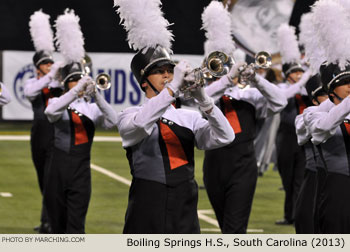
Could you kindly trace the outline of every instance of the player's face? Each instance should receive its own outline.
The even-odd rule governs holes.
[[[299,81],[303,74],[303,71],[297,71],[290,73],[288,76],[287,80],[291,83],[293,84]]]
[[[42,73],[47,74],[50,70],[52,63],[50,62],[45,64],[41,64],[39,65],[39,69],[40,69]]]
[[[288,82],[293,84],[299,81],[304,72],[302,71],[295,71],[297,72],[293,72],[289,74],[287,80],[290,81]]]
[[[320,95],[322,96],[318,96],[317,99],[320,104],[326,100],[328,99],[328,95]]]
[[[171,82],[173,78],[173,71],[174,67],[171,65],[164,65],[162,66],[153,68],[149,73],[147,78],[158,92],[162,91],[167,83]],[[145,88],[146,94],[146,96],[150,98],[151,97],[155,96],[156,94],[146,81],[141,85]]]
[[[316,97],[317,101],[313,100],[315,99],[312,100],[313,104],[317,106],[323,102],[328,99],[328,95],[324,94],[325,95],[320,95]]]
[[[336,93],[339,97],[343,99],[350,95],[350,82],[347,82],[346,84],[339,86],[334,89],[334,93]],[[334,97],[334,102],[335,104],[339,104],[341,101],[332,94],[329,94]]]

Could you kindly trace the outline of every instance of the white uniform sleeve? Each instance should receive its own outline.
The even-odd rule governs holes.
[[[196,117],[194,119],[194,131],[196,143],[197,148],[207,150],[222,147],[229,144],[234,140],[235,136],[234,131],[225,117],[217,106],[214,106],[210,114],[206,114],[207,120],[203,119],[199,114],[195,113]]]
[[[318,112],[328,112],[331,108],[335,106],[328,98],[327,100],[323,102],[318,106],[310,106],[305,109],[301,115],[303,116],[303,121],[306,128],[310,135],[312,136],[313,128],[316,121],[315,120],[317,116],[313,116]]]
[[[117,114],[117,126],[120,134],[123,140],[123,147],[127,147],[135,145],[147,136],[151,134],[154,124],[164,113],[170,104],[175,101],[175,98],[171,96],[165,87],[158,95],[150,99],[141,107],[136,107],[130,108]]]
[[[305,124],[304,123],[304,119],[302,114],[299,115],[298,114],[295,120],[295,123],[297,139],[299,145],[301,146],[305,144],[311,137]]]
[[[300,94],[302,91],[302,89],[304,86],[297,83],[293,84],[288,87],[284,86],[286,85],[281,85],[279,86],[283,88],[281,93],[283,93],[287,99],[294,97],[296,94]]]
[[[220,99],[220,98],[224,93],[227,88],[231,85],[231,82],[227,76],[228,75],[226,75],[212,83],[206,87],[205,86],[205,91],[207,94],[209,96],[213,98],[215,102]]]
[[[316,145],[325,142],[329,138],[335,134],[337,128],[344,120],[348,116],[350,112],[350,97],[347,97],[339,104],[331,108],[328,112],[317,110],[312,111],[305,116],[304,120],[308,120],[308,128],[312,136],[312,142]]]
[[[286,99],[292,98],[293,97],[297,94],[301,94],[303,89],[304,88],[306,83],[309,79],[311,74],[310,71],[306,71],[302,76],[300,80],[294,84],[289,85],[284,83],[277,85],[282,89],[282,93],[285,95]]]
[[[58,98],[53,98],[49,99],[47,108],[46,108],[44,113],[47,115],[49,121],[52,123],[58,120],[62,117],[62,115],[69,105],[71,103],[76,99],[76,96],[73,89],[71,89],[71,90]]]
[[[99,92],[96,92],[95,99],[97,105],[100,112],[98,115],[99,118],[96,120],[101,123],[104,128],[111,128],[115,126],[116,126],[117,120],[117,112],[112,108],[110,104],[107,103],[107,102],[102,96]]]
[[[24,86],[24,95],[31,101],[32,101],[40,94],[42,89],[48,86],[52,80],[51,79],[49,76],[46,75],[39,79],[31,79],[27,80]]]
[[[255,84],[255,86],[260,92],[263,96],[263,99],[259,98],[259,96],[256,102],[256,107],[259,112],[258,116],[256,117],[263,118],[273,115],[282,111],[288,103],[286,96],[282,93],[280,92],[280,88],[275,85],[276,84],[271,83],[264,78],[258,75],[256,77],[257,81]]]
[[[58,81],[57,80],[53,80],[49,83],[48,87],[51,88],[59,88],[63,89],[64,88],[62,84]]]
[[[317,107],[317,111],[320,111],[327,112],[336,105],[328,98]]]
[[[2,106],[9,103],[11,100],[11,98],[10,94],[7,89],[5,85],[4,84],[0,82],[0,106]]]

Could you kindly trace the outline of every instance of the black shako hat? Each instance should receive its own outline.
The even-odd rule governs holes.
[[[289,74],[294,73],[292,72],[300,71],[304,72],[305,71],[302,66],[301,64],[297,63],[284,63],[282,66],[282,70],[284,74],[285,78],[287,78]]]
[[[321,78],[319,74],[315,74],[308,80],[305,86],[310,100],[311,102],[313,98],[314,99],[317,101],[317,97],[321,95],[325,95],[328,93],[322,88]]]
[[[144,53],[143,54],[141,49],[133,58],[131,62],[131,69],[140,86],[143,91],[145,91],[143,87],[141,85],[144,81],[150,71],[151,70],[155,67],[157,67],[168,64],[175,66],[175,62],[171,59],[169,54],[165,48],[158,46],[155,48],[150,48]]]
[[[52,55],[49,51],[41,50],[37,52],[36,52],[33,57],[33,64],[38,68],[40,64],[54,63]]]
[[[67,84],[72,81],[77,81],[82,78],[85,74],[85,69],[84,65],[80,62],[72,62],[74,63],[70,63],[59,69],[59,73],[61,84],[65,86],[66,90],[67,88]]]
[[[346,65],[344,69],[342,71],[340,68],[338,64],[337,64],[325,62],[320,66],[320,72],[323,89],[329,94],[332,93],[335,88],[342,85],[346,84],[350,82],[350,65]]]

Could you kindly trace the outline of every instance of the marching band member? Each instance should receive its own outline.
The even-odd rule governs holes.
[[[6,87],[3,83],[0,82],[0,106],[3,106],[7,104],[11,101],[11,97]]]
[[[304,86],[310,77],[310,71],[305,72],[300,63],[300,54],[297,40],[295,34],[295,29],[283,23],[278,30],[278,38],[282,60],[282,69],[286,82],[278,84],[281,93],[285,94],[288,100],[288,104],[281,113],[280,120],[280,126],[277,133],[276,144],[278,169],[282,180],[283,187],[285,191],[284,212],[284,219],[276,221],[276,224],[285,225],[294,223],[294,214],[296,201],[303,177],[305,164],[305,156],[302,148],[298,145],[295,130],[295,119],[298,114],[301,114],[306,107],[311,104]]]
[[[317,161],[319,158],[319,153],[311,141],[311,135],[307,128],[307,125],[304,121],[304,115],[310,107],[304,110],[304,113],[297,116],[295,122],[296,131],[298,143],[303,149],[305,154],[306,162],[304,176],[296,202],[295,213],[295,225],[296,233],[315,233],[314,215],[315,211],[315,203],[317,172],[318,169],[323,169],[323,167],[316,167],[322,165],[322,163]],[[327,93],[323,90],[319,75],[317,74],[307,81],[306,88],[310,99],[315,106],[317,106],[328,99]]]
[[[318,170],[325,168],[319,167],[322,163],[317,161],[319,158],[319,153],[311,141],[311,134],[308,128],[308,122],[304,120],[309,111],[314,111],[325,105],[326,103],[331,104],[329,100],[324,103],[328,98],[327,93],[322,87],[320,77],[318,72],[323,57],[319,57],[323,54],[322,48],[319,44],[313,21],[313,13],[310,12],[303,15],[299,26],[300,30],[299,38],[299,42],[303,47],[305,51],[304,63],[308,64],[313,75],[308,81],[305,86],[310,100],[314,106],[310,106],[304,109],[303,113],[296,116],[295,125],[298,143],[304,150],[306,161],[304,176],[296,203],[295,212],[295,225],[296,233],[313,233],[317,232],[317,221],[315,221],[316,215],[316,191]],[[322,102],[324,104],[319,107],[319,106]]]
[[[247,67],[245,63],[239,62],[234,65],[228,74],[206,87],[206,91],[215,101],[229,122],[235,133],[235,139],[228,145],[218,149],[206,150],[203,167],[204,177],[204,184],[221,229],[222,233],[246,233],[251,208],[256,185],[258,171],[254,145],[257,118],[262,118],[279,112],[287,105],[287,100],[280,93],[278,87],[258,75],[252,70],[251,66]],[[212,1],[202,14],[203,25],[207,32],[206,52],[221,50],[230,53],[233,43],[231,39],[229,14],[220,2]],[[238,77],[240,68],[244,69],[243,73],[249,73],[250,88],[241,89],[232,81]],[[219,18],[223,23],[226,19],[226,25],[216,23]],[[223,34],[228,35],[226,45],[222,42],[225,38]],[[218,44],[216,40],[220,40],[222,44]]]
[[[321,233],[350,233],[350,222],[346,221],[350,217],[348,213],[350,206],[343,198],[350,196],[346,193],[349,189],[349,170],[347,158],[347,153],[348,149],[346,144],[348,135],[348,121],[350,112],[348,108],[349,104],[350,75],[339,75],[350,70],[349,66],[343,72],[338,65],[332,63],[321,71],[322,80],[324,87],[329,87],[328,92],[330,99],[334,102],[335,106],[327,112],[318,110],[313,113],[309,113],[310,126],[313,143],[318,146],[318,149],[321,153],[321,159],[325,164],[326,174],[319,180],[321,192],[317,192],[320,196],[318,204],[319,226]]]
[[[320,233],[350,233],[350,205],[349,201],[350,183],[349,148],[348,144],[350,139],[349,127],[350,112],[349,108],[350,100],[350,64],[349,66],[350,54],[348,51],[349,44],[347,39],[350,33],[350,29],[348,11],[344,6],[334,1],[320,1],[313,7],[314,15],[315,28],[319,33],[320,44],[323,45],[327,61],[322,64],[320,68],[321,79],[323,87],[327,91],[329,98],[335,105],[329,111],[319,110],[314,111],[307,114],[308,128],[312,136],[312,141],[317,147],[324,165],[325,171],[323,176],[318,176],[317,208],[318,220],[318,224]]]
[[[59,70],[65,90],[65,94],[58,98],[51,98],[45,112],[50,122],[54,124],[54,150],[47,177],[44,199],[47,206],[53,233],[85,233],[85,218],[87,213],[91,192],[90,152],[95,130],[95,125],[101,125],[108,129],[116,125],[116,113],[104,99],[100,93],[96,91],[94,82],[91,77],[86,75],[84,66],[81,62],[84,57],[83,39],[79,24],[79,17],[74,15],[73,11],[66,10],[64,15],[59,16],[56,21],[57,31],[57,40],[60,51],[65,58],[67,64]],[[96,103],[89,103],[84,95],[95,98]]]
[[[44,112],[49,98],[61,96],[62,88],[58,81],[54,81],[54,77],[59,67],[60,63],[53,64],[52,52],[54,51],[53,38],[53,33],[49,21],[49,15],[45,14],[40,10],[34,13],[30,18],[30,31],[36,52],[33,57],[33,63],[36,68],[36,77],[27,80],[24,86],[24,94],[31,103],[34,116],[31,131],[31,143],[32,159],[36,170],[41,194],[44,190],[44,179],[48,163],[51,155],[53,142],[53,127],[49,122]],[[50,228],[45,205],[43,202],[41,214],[41,226],[34,228],[41,233],[50,233]]]
[[[278,87],[258,75],[252,76],[249,81],[251,88],[241,90],[237,85],[232,88],[227,88],[221,95],[217,101],[221,109],[228,120],[236,135],[235,140],[229,145],[219,149],[211,150],[206,151],[203,167],[204,175],[204,182],[211,202],[223,233],[246,233],[251,207],[256,185],[258,168],[255,153],[254,143],[256,122],[257,118],[265,118],[281,111],[287,104],[286,98],[280,94]],[[215,81],[212,85],[214,90],[216,84]],[[219,80],[226,78],[226,76]]]
[[[175,109],[172,105],[176,95],[184,80],[184,76],[192,70],[186,61],[181,61],[175,66],[169,55],[172,34],[167,30],[168,22],[163,17],[157,0],[144,2],[131,0],[124,1],[116,0],[115,5],[119,7],[118,12],[128,33],[129,44],[139,51],[134,57],[131,63],[131,69],[146,97],[143,105],[126,109],[118,114],[118,128],[122,138],[123,146],[126,150],[133,178],[129,194],[129,200],[125,220],[124,233],[200,233],[197,213],[198,191],[197,184],[194,179],[194,145],[201,149],[209,149],[221,147],[231,142],[234,138],[234,132],[220,110],[213,104],[212,99],[207,96],[203,88],[199,88],[192,92],[192,96],[197,99],[200,108],[206,115],[208,120],[203,119],[200,113],[184,109]],[[147,17],[141,14],[147,12]]]

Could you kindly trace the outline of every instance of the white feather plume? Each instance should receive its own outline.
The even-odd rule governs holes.
[[[331,63],[338,64],[341,69],[344,69],[350,59],[350,26],[349,17],[346,10],[340,5],[338,1],[330,0],[319,0],[315,5],[313,9],[314,15],[315,28],[319,33],[319,37],[322,44],[325,49],[325,54],[328,62]]]
[[[347,12],[349,16],[350,14],[350,1],[348,0],[337,0],[339,3],[340,4],[344,7],[344,10],[345,8]]]
[[[146,52],[148,48],[156,48],[158,45],[164,48],[170,53],[171,51],[171,41],[173,41],[173,34],[167,29],[170,24],[163,16],[161,9],[161,0],[114,0],[114,6],[119,7],[117,10],[124,27],[127,32],[127,38],[130,48],[137,50],[142,50]]]
[[[35,51],[40,51],[42,50],[52,52],[56,49],[54,49],[53,38],[53,32],[51,28],[49,20],[50,16],[42,12],[42,10],[41,10],[34,12],[35,13],[30,16],[30,19],[29,24],[31,37],[34,45]]]
[[[221,2],[216,1],[212,1],[204,10],[202,14],[202,20],[203,24],[202,28],[206,30],[205,35],[207,40],[204,45],[205,56],[214,51],[221,51],[229,55],[232,55],[235,49],[235,45],[233,41],[232,36],[231,17],[228,11]]]
[[[283,65],[285,63],[300,63],[300,57],[301,57],[299,49],[298,44],[297,38],[295,34],[295,28],[288,25],[288,24],[285,23],[280,25],[277,32],[277,38],[279,46],[281,56]]]
[[[66,9],[63,15],[58,16],[56,23],[56,45],[63,56],[66,62],[67,63],[78,62],[84,57],[85,53],[84,44],[84,40],[79,23],[79,17],[75,14],[73,10]]]
[[[313,12],[310,12],[302,15],[300,24],[299,26],[300,30],[299,37],[299,42],[304,45],[305,51],[305,57],[310,64],[310,67],[313,74],[318,73],[320,65],[326,60],[325,52],[323,47],[321,44],[320,39],[317,32],[315,28]]]

